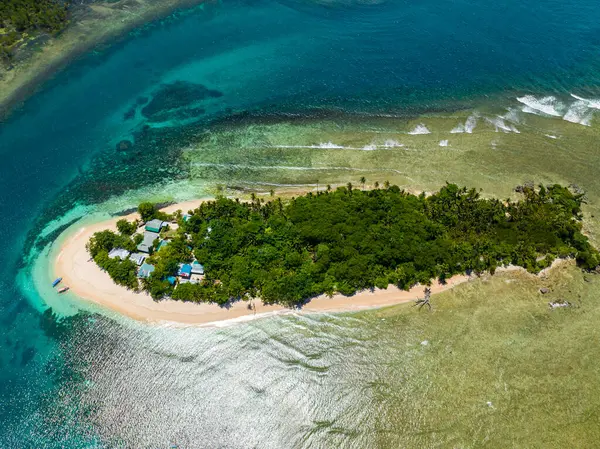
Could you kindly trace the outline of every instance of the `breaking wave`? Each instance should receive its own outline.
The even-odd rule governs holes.
[[[516,98],[519,102],[525,105],[522,110],[528,113],[541,113],[546,115],[559,117],[563,115],[562,111],[564,110],[564,104],[560,102],[553,96],[548,96],[538,99],[530,94]]]
[[[513,125],[509,123],[507,124],[504,118],[500,116],[495,117],[486,117],[486,121],[495,127],[495,131],[497,132],[512,133],[510,132],[517,133],[521,132]]]
[[[463,123],[459,123],[456,127],[451,130],[450,133],[472,133],[475,128],[477,124],[477,116],[473,115],[470,115],[466,120],[464,124]]]
[[[408,134],[413,135],[419,135],[430,134],[431,132],[424,124],[420,124],[416,126],[412,131],[408,132]]]
[[[527,95],[516,99],[524,105],[521,109],[522,112],[545,116],[560,117],[564,120],[573,123],[587,126],[591,126],[595,111],[600,109],[600,100],[594,99],[588,99],[572,94],[570,96],[576,100],[574,102],[562,101],[557,100],[555,96],[548,96],[538,99],[531,95]]]
[[[231,169],[256,170],[280,170],[303,171],[328,171],[341,170],[365,172],[388,171],[402,174],[402,172],[398,170],[389,168],[361,168],[338,166],[309,167],[303,166],[270,165],[249,165],[237,164],[219,163],[197,162],[192,164],[195,167],[220,168]]]
[[[385,141],[383,147],[386,148],[396,148],[403,147],[404,145],[397,141],[395,140],[389,139]]]
[[[275,145],[267,146],[267,148],[290,149],[312,149],[335,150],[343,150],[366,151],[372,151],[385,149],[400,148],[404,147],[404,145],[397,141],[389,139],[385,141],[383,145],[378,145],[374,143],[367,144],[361,147],[357,147],[338,145],[331,142],[323,143],[316,145]]]
[[[593,111],[588,105],[585,101],[579,100],[571,105],[563,117],[563,119],[572,123],[581,124],[581,125],[590,126],[593,116]]]

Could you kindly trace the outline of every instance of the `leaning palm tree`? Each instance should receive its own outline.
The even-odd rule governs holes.
[[[377,180],[374,184],[375,189],[379,189],[379,183]]]
[[[326,187],[327,192],[330,192],[331,190],[331,185],[329,184],[327,184]]]
[[[431,290],[428,286],[424,290],[425,297],[423,299],[419,299],[415,302],[415,306],[417,306],[420,311],[422,307],[426,305],[428,306],[429,311],[431,311],[432,307],[430,302]]]
[[[270,189],[270,195],[272,198],[275,194],[275,190],[274,189]]]
[[[389,189],[390,185],[390,183],[387,179],[384,183],[384,185],[385,189]]]
[[[360,179],[360,183],[362,184],[363,188],[364,191],[365,187],[366,179],[363,175]]]

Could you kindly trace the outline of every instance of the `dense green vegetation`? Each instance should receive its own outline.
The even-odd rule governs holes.
[[[61,31],[67,25],[68,13],[67,9],[68,3],[57,0],[2,0],[0,3],[0,61],[6,61],[11,58],[14,45],[28,33],[42,32],[55,33]]]
[[[120,219],[122,220],[117,221],[117,228],[119,232],[123,235],[128,235],[130,236],[134,234],[138,227],[138,222],[136,221],[130,222],[125,219]]]
[[[140,287],[137,278],[137,267],[135,263],[130,260],[110,259],[107,254],[114,248],[123,248],[131,251],[135,251],[135,243],[128,235],[120,235],[108,230],[105,230],[94,234],[87,246],[88,251],[96,263],[109,274],[115,283],[136,290]]]
[[[484,199],[475,191],[449,184],[432,196],[412,195],[394,186],[366,191],[353,190],[351,185],[336,190],[309,194],[284,202],[280,198],[267,202],[255,198],[247,203],[222,197],[202,204],[187,220],[179,219],[179,229],[173,234],[169,244],[147,260],[157,269],[142,285],[156,298],[167,295],[180,300],[224,303],[232,299],[259,297],[266,302],[293,305],[320,294],[340,293],[350,295],[360,290],[395,285],[406,290],[416,283],[428,284],[434,278],[442,280],[458,273],[493,271],[499,266],[514,263],[534,273],[550,265],[555,257],[575,257],[582,268],[593,269],[600,263],[600,256],[581,232],[581,205],[584,197],[558,185],[537,188],[525,187],[520,201]],[[183,284],[173,287],[165,278],[176,274],[179,263],[191,261],[195,258],[205,266],[206,278],[198,284]],[[102,232],[89,243],[92,256],[122,243],[123,236],[114,236],[112,241]],[[150,212],[145,219],[155,217]]]

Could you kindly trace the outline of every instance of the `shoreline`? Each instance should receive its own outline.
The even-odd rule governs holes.
[[[101,270],[90,258],[85,246],[92,234],[98,231],[108,229],[116,230],[116,222],[122,218],[132,219],[137,217],[137,212],[124,217],[119,216],[103,221],[86,225],[76,225],[61,244],[57,255],[50,263],[50,275],[63,278],[61,285],[71,287],[67,294],[138,321],[152,324],[171,323],[186,325],[222,325],[229,321],[246,321],[268,316],[292,313],[350,312],[390,306],[413,301],[423,296],[424,286],[416,285],[408,291],[401,290],[394,286],[390,286],[386,289],[377,289],[359,292],[350,297],[337,294],[330,298],[324,295],[312,299],[300,309],[292,309],[279,305],[267,305],[258,300],[253,301],[255,309],[248,309],[249,301],[236,301],[227,308],[208,303],[195,303],[170,300],[155,301],[145,292],[136,293],[114,283],[107,273]],[[433,283],[431,287],[432,294],[440,293],[470,280],[468,275],[457,275],[447,280],[446,284]],[[167,214],[179,209],[185,212],[196,207],[205,200],[194,200],[171,205],[163,209]]]
[[[144,0],[139,2],[137,8],[130,10],[126,8],[119,9],[117,4],[93,4],[89,6],[90,10],[79,20],[69,25],[60,36],[52,38],[37,50],[28,50],[33,53],[11,70],[3,70],[0,77],[0,121],[5,120],[30,97],[43,88],[44,84],[63,70],[73,61],[95,47],[101,45],[111,45],[124,37],[126,33],[143,24],[153,21],[170,14],[179,9],[189,8],[202,4],[206,0],[165,0],[153,3]]]

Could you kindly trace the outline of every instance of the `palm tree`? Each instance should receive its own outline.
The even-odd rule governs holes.
[[[366,179],[363,175],[360,179],[360,183],[362,184],[363,188],[364,191],[365,187]]]
[[[270,195],[272,198],[275,194],[275,190],[271,188],[270,191]]]
[[[375,189],[379,189],[379,183],[377,180],[374,184]]]
[[[330,192],[331,190],[331,185],[329,184],[327,184],[326,187],[327,192]]]
[[[386,180],[384,183],[384,185],[385,189],[389,189],[390,185],[390,182]]]
[[[420,311],[422,307],[426,305],[428,306],[429,311],[431,311],[432,307],[430,301],[431,293],[431,289],[427,286],[424,290],[425,297],[422,299],[418,299],[414,305],[419,307],[418,308]]]
[[[348,182],[347,185],[347,189],[350,194],[352,191],[353,186],[351,182]]]

